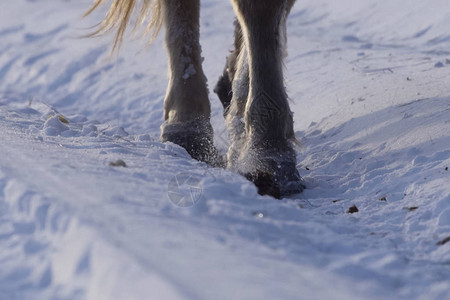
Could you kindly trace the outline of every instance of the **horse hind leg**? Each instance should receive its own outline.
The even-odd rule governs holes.
[[[239,156],[233,155],[236,161],[228,162],[229,166],[233,164],[238,171],[256,184],[261,194],[268,194],[278,198],[290,194],[301,192],[303,188],[296,166],[296,156],[291,143],[294,139],[293,120],[284,86],[282,60],[285,53],[285,24],[288,13],[294,2],[293,0],[232,0],[242,31],[245,50],[248,56],[247,62],[248,68],[248,92],[243,114],[245,140],[240,144]],[[232,107],[235,97],[233,94]],[[246,63],[239,60],[241,64]]]
[[[220,77],[214,89],[214,91],[218,96],[223,106],[224,110],[224,116],[226,117],[229,108],[233,97],[233,82],[237,71],[239,58],[242,51],[243,42],[242,31],[239,21],[235,19],[234,24],[234,48],[229,55],[228,55],[223,73]]]
[[[161,128],[161,141],[169,141],[184,147],[193,158],[218,166],[223,164],[222,160],[213,144],[213,130],[210,124],[210,106],[205,76],[202,68],[201,47],[199,41],[199,20],[200,0],[166,0],[161,1],[164,23],[166,30],[166,42],[169,58],[169,82],[164,102],[164,122]]]

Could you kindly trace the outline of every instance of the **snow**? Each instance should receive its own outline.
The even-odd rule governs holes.
[[[0,258],[0,299],[407,299],[450,299],[450,202],[450,60],[450,2],[442,0],[427,1],[323,0],[298,1],[288,22],[289,56],[286,61],[286,82],[294,114],[296,135],[303,145],[297,149],[299,169],[309,188],[302,193],[280,201],[258,195],[254,186],[239,175],[194,161],[180,146],[158,141],[167,76],[167,62],[162,35],[148,48],[143,41],[128,40],[117,57],[109,57],[110,36],[96,39],[80,39],[105,11],[83,21],[80,17],[92,1],[19,0],[5,2],[0,13]],[[212,87],[222,70],[232,39],[233,12],[229,1],[202,0],[202,41],[205,71]],[[227,143],[221,105],[215,94],[210,94],[217,145],[225,153]],[[185,196],[182,208],[174,204],[177,192]],[[190,183],[176,190],[175,181]],[[127,166],[112,166],[121,159]],[[354,204],[359,212],[347,213]]]

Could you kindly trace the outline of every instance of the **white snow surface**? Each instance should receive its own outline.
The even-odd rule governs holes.
[[[450,224],[450,35],[450,2],[446,0],[303,0],[296,3],[288,22],[289,56],[286,60],[286,82],[294,114],[296,135],[303,145],[297,149],[299,170],[308,187],[303,193],[280,201],[258,195],[254,186],[239,175],[194,161],[180,146],[158,141],[167,76],[167,60],[162,35],[148,48],[144,41],[129,38],[117,57],[109,58],[111,35],[93,39],[79,38],[104,15],[106,6],[85,21],[80,18],[92,1],[46,0],[3,1],[0,16],[0,299],[319,299],[450,299]],[[202,0],[201,30],[205,70],[212,88],[221,72],[232,43],[233,10],[228,0]],[[221,105],[215,94],[210,93],[217,146],[225,154],[227,142]],[[176,179],[181,186],[179,192],[196,204],[185,208],[172,204]],[[127,167],[109,165],[121,159]],[[182,185],[187,175],[192,186]],[[354,204],[359,212],[347,213]]]

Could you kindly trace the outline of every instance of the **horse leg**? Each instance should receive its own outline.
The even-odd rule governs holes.
[[[229,167],[233,170],[233,163],[236,162],[245,139],[244,123],[242,121],[244,118],[245,105],[248,97],[249,83],[249,72],[247,48],[245,45],[241,26],[238,20],[234,20],[234,24],[235,28],[234,33],[234,48],[229,55],[226,60],[225,68],[216,85],[214,91],[218,96],[224,108],[224,116],[227,121],[230,140],[232,142],[228,152]],[[287,56],[286,45],[287,40],[286,27],[286,20],[296,0],[287,0],[286,11],[283,17],[281,25],[283,57]]]
[[[248,87],[245,105],[233,103],[235,94],[231,104],[242,108],[237,112],[243,114],[245,139],[240,139],[239,151],[230,147],[234,152],[228,165],[234,168],[256,184],[261,194],[268,194],[279,198],[285,195],[301,192],[303,188],[296,166],[296,156],[291,142],[296,139],[294,135],[292,114],[289,107],[283,81],[283,69],[282,60],[285,53],[285,24],[288,13],[294,1],[290,0],[232,0],[242,31],[244,44],[242,53],[247,55],[246,60],[238,60],[237,74],[248,65]],[[233,82],[233,94],[235,90]]]
[[[205,76],[202,68],[201,47],[199,41],[199,20],[200,0],[161,0],[164,23],[166,30],[166,42],[169,58],[169,82],[164,102],[164,122],[161,128],[161,141],[170,141],[184,147],[193,158],[215,165],[220,165],[222,162],[213,143],[213,130],[210,124],[210,106]]]
[[[238,58],[241,52],[243,44],[243,40],[242,29],[240,24],[238,20],[235,20],[234,23],[235,28],[234,33],[234,42],[233,49],[228,57],[227,56],[225,67],[223,73],[220,77],[214,89],[214,91],[218,96],[224,108],[224,116],[226,116],[228,108],[230,107],[231,101],[233,97],[232,85],[235,75],[237,71],[238,63]],[[283,48],[284,53],[283,57],[287,56],[286,47],[287,38],[286,27],[286,21],[289,14],[296,0],[287,0],[286,11],[283,18],[282,23],[281,33],[283,34],[284,43]]]
[[[226,117],[229,108],[233,97],[232,86],[237,69],[239,57],[241,53],[242,48],[243,44],[242,31],[239,21],[235,19],[234,24],[235,28],[234,33],[234,48],[229,55],[226,60],[225,68],[216,85],[214,91],[218,96],[224,108],[224,116]]]

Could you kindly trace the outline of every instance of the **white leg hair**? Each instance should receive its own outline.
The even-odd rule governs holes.
[[[249,93],[249,81],[250,83],[249,72],[248,55],[246,47],[242,44],[237,61],[237,67],[236,72],[233,77],[232,90],[233,97],[229,108],[226,115],[226,120],[231,144],[228,150],[227,157],[227,165],[229,169],[237,170],[237,166],[234,165],[238,162],[239,156],[246,140],[244,117],[245,117],[245,108]]]

